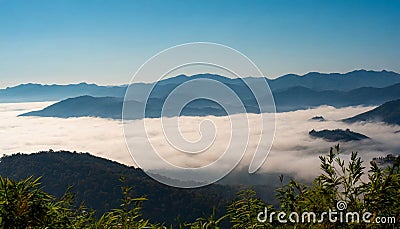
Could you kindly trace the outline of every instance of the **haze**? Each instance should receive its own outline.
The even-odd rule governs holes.
[[[351,125],[336,121],[344,118],[349,117],[368,110],[374,107],[351,107],[339,109],[324,106],[314,109],[280,113],[276,114],[277,123],[277,129],[272,149],[265,163],[258,173],[271,172],[289,174],[302,179],[309,179],[316,175],[319,169],[319,160],[317,155],[326,154],[331,146],[336,144],[319,139],[313,139],[308,136],[308,131],[324,129],[349,128],[353,131],[365,134],[373,139],[369,141],[341,143],[342,149],[348,153],[352,151],[359,151],[364,161],[370,161],[372,158],[390,153],[396,153],[400,151],[400,136],[396,131],[400,130],[400,126],[390,126],[379,123],[357,124]],[[11,154],[19,152],[28,153],[51,149],[56,150],[66,150],[82,152],[89,152],[94,155],[113,160],[129,165],[135,165],[126,146],[123,134],[121,121],[116,120],[86,117],[65,119],[32,117],[16,117],[21,113],[46,107],[52,103],[39,103],[0,104],[0,151],[6,154]],[[238,144],[229,142],[230,131],[229,124],[229,117],[209,117],[180,117],[179,122],[183,136],[190,141],[195,141],[201,139],[201,130],[198,125],[202,120],[207,119],[213,123],[216,128],[216,138],[214,144],[208,150],[195,160],[190,160],[191,156],[185,155],[169,146],[164,138],[159,119],[147,119],[149,138],[155,148],[163,152],[163,155],[175,164],[190,166],[201,166],[214,160],[223,152],[227,144]],[[250,133],[250,140],[246,154],[238,169],[248,167],[251,156],[250,152],[254,152],[257,143],[251,140],[256,138],[260,130],[252,129]],[[329,121],[323,122],[312,121],[308,119],[317,115],[322,115]],[[249,122],[257,121],[257,114],[248,114]],[[138,146],[142,140],[134,137],[128,137],[128,141],[137,141]],[[234,129],[243,133],[247,133],[247,129]],[[238,114],[239,118],[246,118],[246,114]],[[158,165],[154,162],[154,169],[158,169]],[[139,125],[142,120],[134,121]]]

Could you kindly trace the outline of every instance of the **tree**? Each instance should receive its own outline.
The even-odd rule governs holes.
[[[0,177],[0,224],[1,228],[28,228],[49,226],[54,227],[62,227],[66,228],[70,225],[69,208],[68,209],[69,201],[66,194],[60,201],[56,201],[54,197],[40,189],[40,178],[34,179],[31,177],[17,182],[8,178]]]
[[[264,211],[265,203],[261,199],[257,198],[255,190],[244,190],[238,193],[238,199],[232,202],[227,208],[227,215],[232,225],[232,228],[264,228],[272,226],[267,223],[263,223],[258,221],[258,217],[257,217],[259,213]],[[272,206],[267,207],[271,210]]]
[[[400,157],[395,158],[392,165],[383,167],[372,161],[369,171],[365,174],[363,162],[356,152],[351,153],[350,160],[347,162],[341,158],[341,152],[338,145],[330,149],[328,155],[320,157],[322,173],[315,178],[312,184],[305,184],[292,180],[284,184],[284,177],[280,177],[282,185],[276,190],[280,205],[278,209],[265,203],[259,198],[254,190],[243,190],[237,194],[237,198],[226,207],[226,213],[216,217],[216,207],[210,217],[197,218],[194,223],[178,224],[179,228],[208,229],[224,228],[227,222],[233,228],[393,228],[397,226],[394,222],[387,224],[373,224],[378,217],[394,217],[396,223],[400,221]],[[98,218],[95,217],[95,211],[88,209],[83,205],[74,206],[74,197],[69,188],[59,200],[42,190],[39,178],[35,179],[31,177],[20,181],[0,177],[0,228],[93,228],[97,229],[110,228],[167,228],[163,225],[151,223],[151,219],[145,219],[142,215],[142,205],[148,199],[144,196],[133,197],[133,189],[124,185],[125,179],[121,176],[123,198],[120,206],[105,213]],[[326,216],[320,223],[310,220],[312,215],[304,216],[307,221],[278,223],[275,215],[272,222],[268,221],[262,222],[258,217],[265,209],[269,212],[283,212],[287,215],[294,211],[300,214],[304,212],[312,212],[318,215],[330,210],[353,212],[371,212],[371,222],[348,223],[344,222],[331,223]],[[346,204],[344,208],[339,208],[339,200]]]
[[[380,168],[375,162],[371,161],[371,168],[368,172],[368,181],[366,182],[361,180],[365,169],[362,165],[363,162],[356,151],[351,153],[350,161],[346,163],[340,156],[341,153],[339,145],[330,149],[328,155],[320,157],[322,173],[315,179],[312,185],[303,185],[293,180],[288,183],[277,190],[277,196],[281,204],[281,210],[288,212],[313,212],[320,214],[331,209],[338,211],[355,212],[361,213],[366,212],[372,212],[371,223],[361,221],[358,223],[350,223],[342,222],[332,223],[325,217],[323,223],[294,223],[295,228],[308,228],[312,227],[335,228],[378,228],[387,227],[391,228],[393,225],[374,224],[376,217],[395,217],[397,222],[399,222],[400,206],[400,174],[399,170],[400,160],[398,157],[393,165],[386,168]],[[345,209],[338,209],[338,202],[346,203]]]

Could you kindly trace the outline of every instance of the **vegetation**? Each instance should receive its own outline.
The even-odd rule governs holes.
[[[344,209],[348,212],[368,212],[372,213],[371,222],[375,221],[376,217],[395,217],[398,223],[400,219],[400,203],[399,199],[400,189],[400,173],[399,169],[400,161],[398,157],[393,165],[383,169],[378,167],[374,161],[371,162],[371,167],[367,174],[364,174],[365,167],[363,167],[361,159],[356,152],[353,152],[348,163],[341,159],[339,146],[330,149],[329,154],[324,157],[320,157],[321,163],[322,174],[317,177],[312,185],[304,185],[292,180],[286,185],[277,190],[281,205],[281,210],[288,212],[297,211],[297,212],[306,211],[318,213],[326,212],[329,208],[339,210],[337,205],[338,201],[344,201],[348,206]],[[373,223],[363,223],[360,219],[360,223],[349,224],[345,223],[337,223],[333,224],[326,220],[318,226],[325,228],[382,228],[384,225],[374,225]],[[295,225],[298,228],[307,228],[311,226],[316,226],[312,223],[308,224]],[[368,176],[367,181],[361,181],[364,175]],[[394,227],[393,223],[390,227]]]
[[[366,172],[361,159],[357,153],[353,152],[348,162],[342,159],[340,148],[336,146],[330,150],[328,155],[320,157],[322,174],[318,175],[312,184],[302,184],[294,180],[284,182],[284,176],[280,178],[282,185],[275,192],[280,202],[279,206],[275,207],[266,203],[258,197],[254,190],[240,191],[234,200],[226,205],[226,210],[223,214],[217,211],[218,206],[214,207],[211,216],[199,217],[191,222],[178,222],[173,225],[154,223],[153,219],[146,218],[142,213],[144,203],[148,201],[145,196],[133,197],[137,195],[136,190],[126,186],[126,179],[122,177],[122,200],[118,208],[108,211],[97,217],[94,211],[82,205],[77,206],[73,204],[74,197],[69,188],[61,198],[56,198],[42,190],[39,180],[32,177],[18,181],[7,178],[0,178],[0,228],[174,228],[208,228],[212,229],[223,228],[354,228],[395,228],[400,220],[400,158],[396,157],[392,164],[383,168],[378,166],[373,160],[370,164],[370,169]],[[312,215],[305,215],[305,221],[281,223],[276,214],[271,217],[272,221],[259,221],[260,213],[269,212],[282,212],[289,216],[292,212],[314,212],[318,216],[330,210],[339,212],[370,212],[370,222],[361,221],[348,223],[339,221],[334,223],[325,218],[318,222],[312,220]],[[386,221],[386,224],[377,224],[373,222],[380,217],[391,217],[391,222]],[[345,207],[338,205],[338,201],[344,201]]]
[[[362,134],[354,132],[349,129],[344,130],[340,129],[330,130],[326,130],[317,131],[313,129],[309,133],[310,136],[317,138],[321,138],[327,141],[335,142],[340,141],[346,142],[351,141],[358,141],[370,138]]]
[[[325,121],[326,121],[324,117],[322,116],[315,116],[313,117],[309,120],[318,121],[322,121],[320,122]]]
[[[214,206],[218,215],[225,214],[225,207],[235,196],[241,187],[213,185],[197,189],[182,189],[166,186],[148,177],[142,170],[98,157],[85,153],[74,153],[63,151],[51,151],[32,154],[18,154],[0,158],[0,176],[6,177],[16,180],[23,180],[30,176],[36,178],[41,177],[42,189],[60,200],[70,186],[70,192],[74,193],[74,205],[78,206],[83,203],[89,209],[95,210],[95,217],[98,218],[111,209],[120,208],[120,201],[123,197],[120,188],[119,178],[124,176],[124,186],[133,187],[136,196],[144,196],[149,200],[142,202],[142,217],[153,219],[153,222],[172,224],[176,224],[180,222],[192,222],[200,216],[207,216],[211,214]],[[251,188],[251,186],[246,186],[242,188]]]

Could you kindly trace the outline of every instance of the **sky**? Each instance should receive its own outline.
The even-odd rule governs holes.
[[[153,0],[139,1],[121,0],[115,1],[95,0],[39,0],[35,1],[7,0],[0,0],[0,88],[31,82],[51,84],[63,84],[85,82],[106,85],[127,84],[138,68],[152,56],[169,47],[189,42],[205,41],[219,43],[232,47],[250,58],[268,78],[273,78],[289,73],[304,74],[311,71],[328,72],[348,72],[356,69],[400,71],[400,1],[341,0],[329,1],[270,0],[262,1],[160,1]]]

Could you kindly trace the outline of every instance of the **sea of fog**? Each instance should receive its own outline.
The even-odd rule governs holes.
[[[380,123],[348,124],[338,121],[369,110],[374,107],[350,107],[338,109],[327,106],[317,108],[276,114],[276,131],[272,149],[265,163],[258,172],[262,173],[267,172],[290,174],[294,177],[307,180],[315,176],[319,170],[319,162],[318,155],[326,154],[334,143],[312,138],[307,134],[311,129],[347,129],[367,135],[372,139],[359,142],[352,142],[340,143],[344,152],[358,151],[362,157],[364,161],[369,161],[374,157],[400,152],[400,134],[395,132],[400,130],[400,126],[390,126]],[[129,165],[135,165],[127,147],[124,136],[122,121],[118,120],[85,117],[68,119],[37,117],[17,117],[21,113],[46,108],[52,102],[41,102],[39,103],[16,103],[0,104],[0,153],[8,155],[16,153],[31,153],[49,149],[88,152],[95,155]],[[199,126],[204,119],[210,120],[215,128],[215,138],[213,144],[199,157],[194,161],[177,150],[172,148],[165,139],[163,130],[160,126],[160,119],[149,119],[145,121],[148,128],[148,136],[153,147],[172,163],[189,166],[202,166],[215,160],[224,150],[227,144],[236,144],[229,141],[230,131],[248,133],[248,129],[244,126],[234,130],[230,130],[230,117],[213,117],[179,117],[179,129],[185,139],[194,142],[202,137],[202,130]],[[248,165],[257,143],[254,139],[260,134],[260,130],[255,129],[249,131],[249,141],[245,156],[239,165],[239,169],[244,169]],[[143,141],[143,136],[135,136],[134,130],[126,139],[130,142],[134,141],[138,148]],[[241,118],[248,119],[251,123],[258,118],[256,114],[236,114]],[[322,115],[327,121],[323,122],[309,120],[314,116]],[[131,121],[140,128],[142,120]],[[156,161],[153,169],[158,169]],[[343,158],[348,158],[348,154],[344,154]]]

